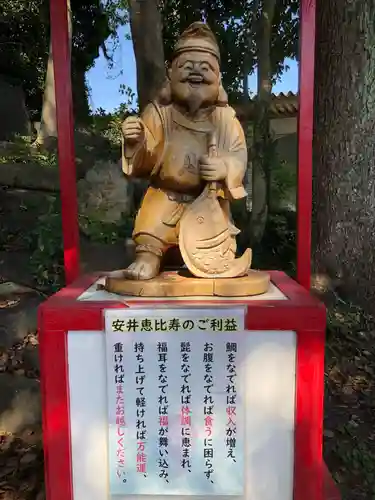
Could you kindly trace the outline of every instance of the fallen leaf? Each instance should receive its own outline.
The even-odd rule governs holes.
[[[20,298],[12,299],[1,299],[0,297],[0,309],[2,309],[14,307],[19,304],[20,300]]]

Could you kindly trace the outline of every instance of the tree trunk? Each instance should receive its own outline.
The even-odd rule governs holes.
[[[253,197],[252,204],[251,230],[252,234],[252,244],[260,242],[263,236],[266,224],[268,212],[268,206],[269,186],[270,182],[267,150],[270,143],[269,118],[268,113],[271,97],[272,86],[271,59],[271,45],[272,23],[274,15],[276,0],[264,0],[260,15],[257,42],[257,90],[256,113],[254,127],[253,159],[252,166],[252,193]]]
[[[47,66],[46,80],[44,92],[40,126],[37,138],[34,144],[37,146],[43,146],[48,147],[48,143],[51,138],[57,138],[57,128],[56,105],[55,90],[54,67],[52,48],[52,41],[50,41],[49,50],[49,56]],[[67,0],[68,21],[69,33],[69,43],[71,49],[72,35],[72,20],[70,0]]]
[[[335,1],[319,0],[317,8],[316,96],[316,114],[314,151],[315,155],[316,235],[313,252],[315,269],[318,274],[339,284],[342,292],[375,313],[375,111],[375,0],[339,0]]]
[[[139,107],[142,111],[146,105],[154,99],[165,79],[165,69],[164,52],[162,34],[162,21],[158,6],[157,0],[129,0],[129,10],[131,31],[136,62],[137,72],[137,86]]]

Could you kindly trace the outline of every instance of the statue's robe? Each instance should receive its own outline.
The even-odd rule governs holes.
[[[152,240],[156,240],[161,255],[168,247],[178,244],[178,229],[179,221],[186,206],[200,195],[205,185],[199,174],[199,157],[208,154],[208,134],[214,131],[217,143],[217,155],[224,159],[227,169],[227,175],[222,184],[223,209],[228,212],[230,200],[243,198],[247,195],[242,183],[247,166],[247,149],[243,130],[231,106],[215,107],[210,115],[204,121],[191,121],[172,105],[162,106],[152,102],[145,110],[141,117],[145,132],[144,141],[132,148],[127,146],[122,155],[123,171],[127,176],[150,178],[150,185],[143,200],[135,222],[133,238],[137,245],[145,247],[154,246]],[[152,251],[152,248],[144,248]]]

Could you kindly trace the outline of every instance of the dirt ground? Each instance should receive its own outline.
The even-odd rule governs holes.
[[[0,437],[0,500],[44,500],[44,481],[42,441],[40,419],[36,418],[32,423],[23,425],[19,428],[12,429],[14,423],[20,419],[19,413],[23,411],[27,412],[31,410],[25,408],[27,401],[22,404],[16,404],[10,413],[6,426],[8,431],[1,424]],[[39,400],[39,384],[38,373],[26,370],[23,355],[26,345],[18,345],[2,354],[0,362],[0,388],[2,397],[14,399],[14,392],[26,394],[34,392],[35,399]],[[34,416],[39,414],[38,410],[33,410]],[[3,413],[10,410],[4,410],[4,405],[2,404]]]
[[[329,329],[327,335],[326,362],[326,378],[324,455],[329,468],[340,488],[344,500],[369,500],[375,498],[375,370],[374,362],[375,356],[375,325],[374,318],[368,316],[358,309],[343,303],[339,304],[329,310]]]

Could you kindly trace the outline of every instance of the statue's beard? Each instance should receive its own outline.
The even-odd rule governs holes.
[[[217,85],[209,85],[204,83],[194,86],[187,82],[177,82],[172,87],[172,97],[175,102],[186,109],[189,114],[193,116],[197,114],[198,111],[212,106],[217,102],[218,94],[218,89]]]

